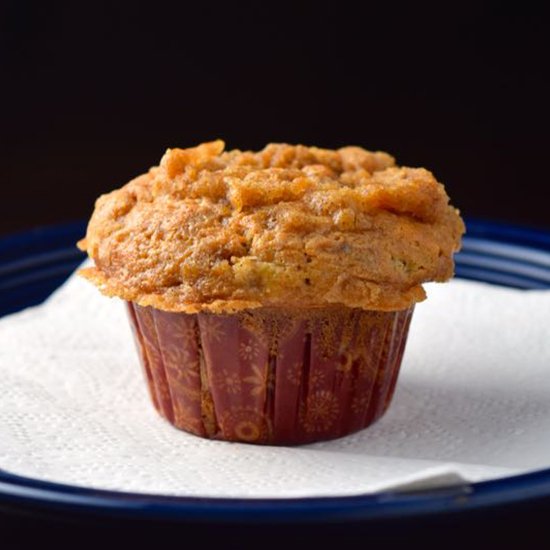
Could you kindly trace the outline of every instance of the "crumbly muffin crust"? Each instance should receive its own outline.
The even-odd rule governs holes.
[[[203,311],[218,313],[261,307],[324,307],[331,304],[374,310],[401,310],[425,298],[422,282],[448,280],[453,274],[453,253],[459,249],[464,226],[457,210],[451,206],[443,186],[424,168],[397,167],[391,155],[348,146],[335,151],[299,145],[270,144],[259,152],[225,151],[221,140],[186,149],[168,149],[157,167],[98,199],[84,239],[78,244],[94,260],[95,266],[81,270],[81,274],[96,284],[104,294],[168,311],[193,313]]]

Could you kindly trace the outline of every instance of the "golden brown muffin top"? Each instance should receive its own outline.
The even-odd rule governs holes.
[[[457,210],[450,206],[443,186],[424,168],[396,167],[393,157],[383,152],[370,152],[358,147],[345,147],[337,150],[269,143],[261,152],[224,151],[224,143],[220,140],[185,149],[169,149],[161,159],[160,165],[97,200],[85,237],[78,245],[95,261],[95,266],[80,271],[106,294],[169,311],[223,313],[264,306],[322,307],[331,304],[377,310],[400,310],[426,298],[421,283],[448,280],[453,274],[453,253],[459,249],[464,226]]]

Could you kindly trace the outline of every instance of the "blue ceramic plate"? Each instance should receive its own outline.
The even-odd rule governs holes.
[[[476,509],[550,496],[550,468],[539,472],[450,489],[403,494],[388,492],[364,496],[299,499],[224,499],[173,497],[92,490],[20,477],[0,471],[0,507],[28,507],[37,510],[60,512],[66,511],[152,519],[180,519],[209,522],[301,522],[353,521],[410,517],[416,515]],[[71,274],[84,257],[73,245],[85,232],[82,222],[30,231],[0,240],[0,316],[41,302]],[[456,276],[519,288],[550,288],[550,233],[506,225],[470,220],[463,250],[457,257]]]

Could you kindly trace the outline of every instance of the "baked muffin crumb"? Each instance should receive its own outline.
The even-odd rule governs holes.
[[[224,151],[224,143],[220,140],[185,149],[168,149],[158,165],[119,189],[98,198],[85,238],[78,244],[94,260],[95,266],[81,270],[81,274],[96,283],[105,294],[168,311],[193,313],[203,311],[218,313],[261,307],[322,307],[335,304],[372,310],[401,310],[425,298],[422,282],[448,280],[453,274],[453,253],[459,249],[464,226],[457,210],[453,208],[443,187],[427,169],[396,166],[393,157],[383,152],[370,152],[358,147],[344,147],[336,151],[299,145],[270,144],[260,152]]]

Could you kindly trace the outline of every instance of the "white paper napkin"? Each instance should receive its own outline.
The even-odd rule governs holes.
[[[369,429],[338,440],[299,447],[267,447],[209,441],[176,430],[159,417],[150,405],[122,303],[102,297],[90,284],[74,276],[43,305],[0,320],[0,469],[24,476],[96,488],[175,495],[219,497],[293,497],[361,494],[387,489],[410,490],[497,478],[550,466],[550,292],[514,290],[457,280],[445,285],[428,285],[429,300],[417,306],[394,401],[385,417]]]

